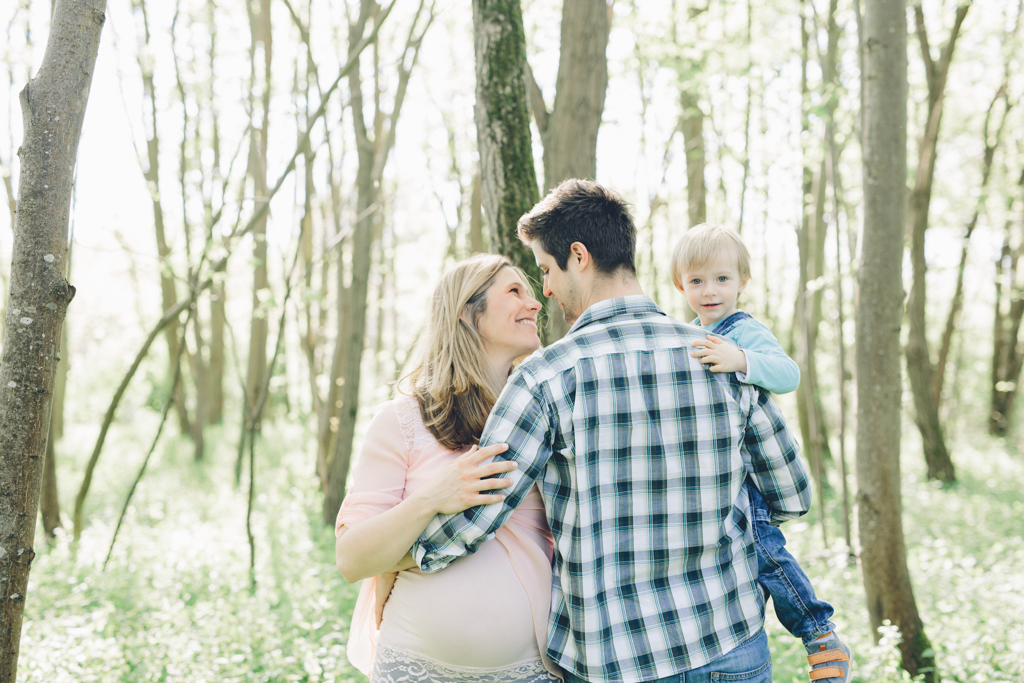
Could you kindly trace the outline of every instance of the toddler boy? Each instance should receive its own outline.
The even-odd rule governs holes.
[[[708,339],[692,342],[696,349],[691,355],[710,367],[710,372],[735,372],[741,382],[753,384],[776,393],[788,393],[798,388],[800,372],[797,364],[787,356],[770,330],[763,324],[737,308],[737,302],[750,277],[750,256],[738,233],[724,226],[701,224],[688,230],[674,249],[672,260],[672,280],[699,318],[692,323],[708,330]],[[785,548],[785,537],[779,528],[771,523],[771,510],[749,476],[747,480],[761,587],[772,597],[779,620],[794,636],[801,638],[808,653],[811,681],[849,683],[852,658],[849,648],[840,641],[830,620],[834,610],[830,604],[817,598],[809,579],[796,560]]]

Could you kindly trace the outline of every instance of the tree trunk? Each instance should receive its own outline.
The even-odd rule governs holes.
[[[549,112],[542,93],[529,70],[530,103],[540,134],[543,150],[544,194],[565,180],[572,178],[595,179],[597,163],[596,150],[598,133],[602,118],[608,82],[606,51],[611,23],[611,8],[605,0],[564,0],[561,21],[560,52],[554,104]],[[548,343],[563,337],[569,328],[553,299],[547,305],[549,320]]]
[[[20,150],[21,172],[10,284],[0,376],[0,500],[0,614],[0,683],[15,683],[22,622],[31,563],[34,557],[34,536],[61,334],[66,311],[75,291],[63,276],[68,252],[68,225],[76,156],[104,18],[105,0],[59,1],[53,13],[50,34],[40,70],[20,94],[25,137]]]
[[[158,108],[155,90],[153,53],[146,0],[134,0],[133,7],[139,9],[142,22],[142,30],[138,47],[137,60],[143,82],[143,100],[149,116],[146,146],[146,166],[143,172],[150,194],[153,211],[154,227],[160,267],[160,283],[162,310],[166,311],[176,304],[177,298],[173,268],[171,261],[172,250],[167,239],[160,185],[158,118]],[[180,433],[192,436],[192,426],[187,411],[183,382],[178,385],[174,403]],[[165,330],[164,334],[168,349],[168,380],[174,372],[174,359],[178,356],[177,347],[180,335],[176,319]]]
[[[356,179],[357,195],[357,220],[353,230],[352,273],[349,288],[349,315],[344,336],[339,334],[337,344],[344,345],[343,359],[345,372],[341,388],[339,421],[332,456],[326,468],[323,520],[326,525],[333,525],[344,497],[358,412],[361,377],[361,362],[366,340],[368,294],[373,240],[382,215],[381,198],[384,168],[395,143],[397,124],[404,101],[410,78],[426,33],[435,18],[433,2],[425,13],[425,0],[421,0],[413,18],[398,68],[398,81],[391,113],[387,115],[381,108],[379,87],[375,88],[375,112],[371,136],[363,116],[362,83],[358,65],[349,73],[350,101],[357,144],[358,166]],[[371,17],[376,25],[383,20],[379,6],[372,0],[362,0],[359,17],[349,30],[349,45],[355,45],[359,42]],[[379,75],[381,66],[375,49],[374,72]],[[425,15],[426,19],[420,29],[420,19]]]
[[[984,151],[982,165],[982,176],[977,204],[973,214],[965,229],[958,268],[954,295],[944,329],[934,376],[933,399],[937,407],[942,407],[944,378],[952,342],[953,333],[956,328],[963,301],[964,279],[970,241],[984,207],[995,153],[1001,141],[1007,118],[1011,107],[1007,94],[1010,71],[1008,63],[1004,80],[987,110],[983,128],[983,141]],[[1003,115],[994,136],[990,136],[990,126],[992,114],[999,99],[1004,101]]]
[[[525,38],[520,0],[472,0],[475,46],[476,72],[476,97],[475,116],[480,165],[483,206],[489,231],[491,251],[503,254],[524,271],[534,283],[541,283],[542,277],[531,250],[518,239],[516,231],[518,219],[532,208],[540,199],[533,157],[527,100],[527,71]],[[544,116],[547,112],[535,106],[534,110]],[[542,331],[547,327],[539,324]]]
[[[327,467],[323,513],[324,525],[333,525],[344,497],[352,443],[358,411],[358,393],[361,377],[361,364],[365,341],[367,304],[372,245],[375,225],[378,215],[378,189],[374,177],[375,148],[368,135],[363,116],[362,81],[358,65],[349,76],[351,107],[358,147],[357,193],[356,222],[353,233],[351,282],[349,286],[351,308],[345,337],[339,336],[336,343],[344,349],[343,353],[345,373],[340,393],[340,407],[338,427],[333,455]],[[355,44],[362,36],[371,11],[371,0],[362,0],[359,22],[350,27],[349,44]]]
[[[994,436],[1005,436],[1009,434],[1024,361],[1024,345],[1018,337],[1024,312],[1024,283],[1020,282],[1020,259],[1024,250],[1024,208],[1021,216],[1019,223],[1020,235],[1015,240],[1012,234],[1013,219],[1008,217],[1004,231],[1004,238],[999,260],[996,264],[996,299],[994,315],[991,408],[988,423],[989,433]],[[1024,171],[1022,171],[1016,189],[1019,196],[1024,188]],[[1012,213],[1015,201],[1012,197],[1008,202],[1008,214]]]
[[[914,8],[918,36],[925,65],[928,87],[928,112],[926,126],[919,145],[919,158],[910,205],[911,260],[913,268],[912,286],[907,306],[910,327],[906,349],[907,369],[914,399],[917,425],[921,434],[928,479],[949,482],[956,481],[955,470],[946,445],[937,403],[934,399],[934,370],[927,339],[926,314],[926,278],[925,235],[927,228],[944,94],[949,68],[959,31],[970,5],[958,5],[955,23],[948,42],[942,49],[939,61],[935,62],[931,55],[922,7],[917,4]]]
[[[482,208],[482,196],[481,177],[479,172],[474,174],[470,201],[470,218],[469,231],[470,253],[473,254],[487,252],[484,243]]]
[[[685,88],[680,94],[681,119],[679,124],[683,134],[686,160],[688,212],[689,227],[706,222],[705,144],[703,130],[704,114],[700,107],[696,93]]]
[[[866,0],[864,23],[864,139],[863,162],[864,209],[863,243],[858,274],[858,307],[856,345],[858,411],[856,452],[862,568],[868,610],[873,633],[886,618],[899,627],[903,637],[900,647],[903,667],[913,676],[925,672],[927,681],[936,681],[934,657],[914,600],[907,562],[903,530],[900,482],[900,429],[901,407],[900,332],[902,313],[902,264],[906,209],[907,37],[905,0]]]
[[[825,268],[825,249],[828,225],[824,221],[827,189],[825,160],[812,153],[809,144],[804,146],[802,217],[798,235],[799,263],[799,295],[796,302],[791,330],[791,350],[801,349],[797,355],[801,370],[801,381],[797,391],[797,413],[801,437],[812,463],[831,463],[833,459],[829,445],[827,422],[818,388],[817,351],[818,330],[822,319],[823,286],[821,281]],[[832,0],[829,7],[828,42],[821,62],[823,99],[834,107],[833,89],[836,78],[836,58],[838,50],[839,32],[835,22],[836,2]],[[802,127],[805,140],[812,141],[815,136],[810,135],[810,93],[807,78],[811,38],[805,4],[801,2],[801,65]],[[823,145],[829,141],[827,128],[821,138]],[[820,484],[827,486],[827,480],[823,478]]]
[[[223,421],[224,401],[224,390],[223,377],[225,370],[224,362],[226,313],[225,302],[226,291],[222,281],[214,285],[210,300],[210,360],[209,367],[210,389],[209,424],[219,424]]]
[[[56,470],[55,453],[56,442],[63,436],[64,418],[64,403],[69,365],[68,334],[66,324],[62,330],[59,357],[65,362],[58,364],[54,390],[49,433],[47,441],[40,498],[40,512],[45,534],[48,539],[54,538],[54,530],[62,525],[60,518],[60,510]],[[70,249],[68,260],[70,267]]]
[[[564,0],[561,24],[560,53],[554,105],[550,112],[536,112],[543,146],[544,188],[546,193],[568,178],[595,179],[597,164],[596,149],[598,133],[603,113],[608,81],[606,50],[610,28],[610,7],[605,0]]]
[[[267,161],[271,83],[272,41],[271,18],[271,0],[254,0],[248,5],[251,38],[250,57],[252,64],[252,85],[262,96],[258,99],[251,97],[251,107],[249,169],[256,205],[267,200]],[[267,295],[269,285],[267,265],[266,218],[265,214],[253,229],[253,258],[254,262],[252,308],[246,388],[250,406],[255,404],[262,386],[267,364],[266,345],[268,333],[267,311],[262,299]]]
[[[345,351],[344,341],[348,339],[348,331],[351,319],[351,305],[352,299],[350,286],[346,284],[346,268],[343,256],[345,244],[348,240],[339,240],[337,245],[336,268],[336,340],[331,362],[327,393],[320,405],[318,416],[318,451],[316,465],[316,471],[321,483],[321,489],[326,495],[328,483],[328,464],[339,425],[340,391],[345,375]],[[334,179],[332,169],[329,183],[332,189],[336,233],[341,234],[340,216],[341,210],[341,193],[339,185]]]

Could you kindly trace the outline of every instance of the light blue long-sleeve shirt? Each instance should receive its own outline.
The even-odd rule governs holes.
[[[778,394],[788,393],[796,390],[800,380],[800,371],[797,363],[788,356],[768,327],[753,317],[749,317],[737,322],[723,337],[733,342],[743,350],[747,359],[747,373],[735,373],[741,382],[755,385]],[[717,323],[704,328],[714,334]],[[694,324],[700,324],[698,319]]]

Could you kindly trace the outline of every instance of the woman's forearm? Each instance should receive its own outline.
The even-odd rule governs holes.
[[[434,516],[440,513],[454,514],[474,506],[496,503],[504,500],[504,494],[494,493],[495,489],[507,488],[513,482],[508,479],[492,479],[493,476],[511,471],[518,466],[512,461],[484,462],[507,449],[507,445],[502,443],[479,449],[475,446],[447,465],[425,485],[396,506],[370,519],[340,530],[336,541],[336,561],[339,570],[347,581],[352,582],[391,571],[401,561]]]
[[[390,571],[404,559],[414,542],[437,512],[428,502],[413,495],[386,512],[349,527],[342,527],[336,540],[336,560],[338,569],[347,581],[353,582]]]

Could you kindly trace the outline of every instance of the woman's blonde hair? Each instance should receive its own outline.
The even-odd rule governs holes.
[[[749,279],[751,274],[750,255],[739,234],[730,228],[720,225],[704,223],[694,226],[685,232],[674,249],[671,261],[671,276],[673,284],[679,289],[683,288],[683,278],[688,270],[705,266],[726,253],[732,258],[741,282]]]
[[[513,268],[529,289],[527,277],[504,256],[489,254],[478,254],[457,263],[443,275],[433,293],[426,323],[421,335],[415,364],[403,381],[417,399],[425,426],[443,447],[453,449],[478,443],[488,415],[497,398],[496,389],[490,385],[487,357],[476,323],[487,307],[487,291],[502,268]]]

